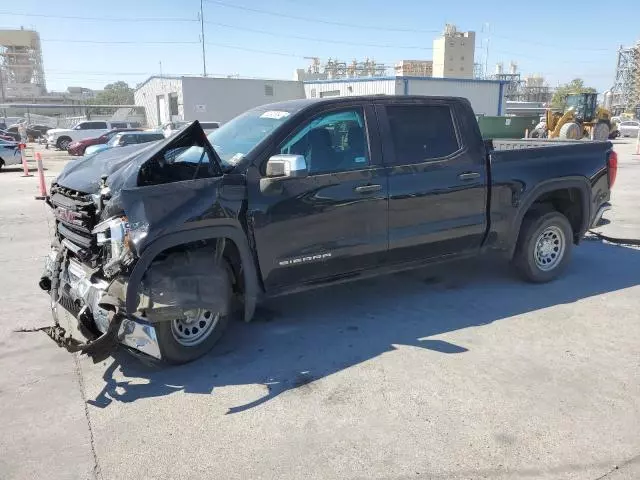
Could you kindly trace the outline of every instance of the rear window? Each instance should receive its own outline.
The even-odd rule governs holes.
[[[458,141],[450,107],[445,105],[399,105],[399,106],[386,106],[395,153],[395,163],[403,165],[422,163],[430,160],[442,158],[452,154],[459,150],[460,146]]]

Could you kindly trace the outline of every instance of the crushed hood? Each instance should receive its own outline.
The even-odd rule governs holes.
[[[87,158],[68,163],[54,182],[61,186],[85,193],[98,193],[103,176],[107,178],[107,184],[114,193],[126,187],[132,188],[136,186],[140,167],[155,156],[175,144],[182,144],[191,136],[205,142],[213,150],[197,120],[176,134],[162,141],[145,144],[113,148],[99,152]],[[220,159],[213,153],[220,169]]]

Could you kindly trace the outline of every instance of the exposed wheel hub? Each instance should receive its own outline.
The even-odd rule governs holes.
[[[183,316],[175,319],[171,321],[171,331],[174,338],[178,343],[184,346],[194,346],[199,344],[205,340],[211,333],[220,319],[220,315],[205,309],[192,309],[183,311]]]
[[[558,226],[550,226],[541,233],[536,241],[534,253],[536,266],[541,270],[548,271],[556,267],[561,261],[563,257],[565,249],[565,237],[563,232]]]

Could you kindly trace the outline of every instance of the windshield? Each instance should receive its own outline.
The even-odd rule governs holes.
[[[247,111],[225,124],[208,135],[208,139],[225,165],[232,166],[236,164],[259,143],[287,119],[292,112],[280,110],[266,110],[262,108]]]
[[[113,147],[117,145],[118,140],[120,139],[122,135],[115,135],[110,138],[110,139],[107,143],[107,144],[109,147]]]

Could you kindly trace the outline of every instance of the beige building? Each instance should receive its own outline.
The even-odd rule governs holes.
[[[420,77],[433,77],[433,61],[429,60],[403,60],[395,64],[395,76]]]
[[[473,78],[474,70],[475,32],[458,32],[455,25],[447,24],[443,35],[433,40],[433,76],[443,78]]]

